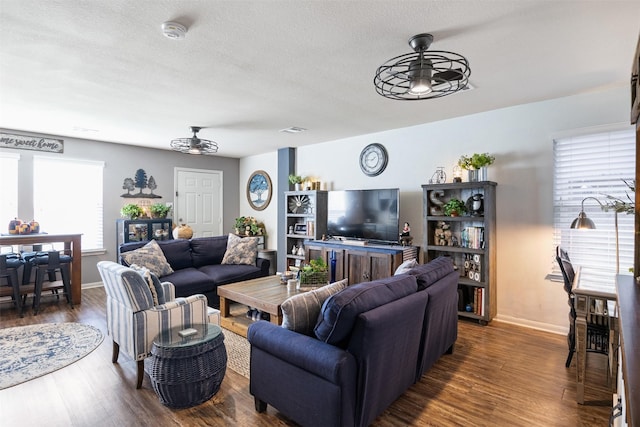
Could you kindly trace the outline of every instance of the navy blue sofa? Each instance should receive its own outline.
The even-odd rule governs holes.
[[[217,293],[217,286],[268,276],[269,274],[270,260],[257,258],[255,265],[221,264],[227,247],[228,235],[220,236],[157,241],[174,272],[170,274],[160,277],[160,281],[167,281],[173,283],[177,297],[185,297],[195,294],[204,294],[207,298],[209,307],[219,308],[219,297]],[[140,248],[149,242],[132,242],[119,245],[119,263],[127,265],[120,255],[126,252]]]
[[[248,339],[251,345],[250,390],[255,400],[256,410],[263,412],[269,404],[292,420],[303,426],[367,426],[424,374],[442,354],[452,352],[457,336],[457,284],[459,276],[448,258],[439,258],[430,263],[418,266],[408,273],[380,280],[352,285],[328,298],[324,303],[314,331],[316,336],[307,336],[264,321],[253,323],[248,330]]]

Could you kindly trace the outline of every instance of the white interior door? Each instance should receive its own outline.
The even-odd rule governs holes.
[[[193,237],[207,237],[223,235],[223,188],[222,171],[175,168],[175,181],[174,218],[176,225],[187,224],[192,228],[194,233]]]

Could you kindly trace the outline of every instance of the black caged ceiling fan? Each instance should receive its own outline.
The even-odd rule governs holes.
[[[417,100],[437,98],[452,94],[468,87],[468,81],[471,71],[467,59],[463,56],[456,53],[445,51],[427,51],[434,39],[431,34],[425,33],[413,36],[408,42],[414,52],[395,57],[386,62],[377,69],[374,79],[374,83],[377,93],[389,99],[402,100]]]
[[[218,150],[218,146],[217,142],[198,138],[197,133],[203,128],[195,126],[190,126],[192,133],[193,131],[193,136],[189,138],[179,138],[172,140],[170,144],[173,150],[190,154],[215,154]]]

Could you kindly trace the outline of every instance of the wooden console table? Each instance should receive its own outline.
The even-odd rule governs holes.
[[[0,245],[6,246],[15,245],[30,245],[48,243],[64,243],[64,250],[65,254],[72,256],[71,271],[71,291],[74,305],[79,305],[81,302],[82,259],[81,242],[81,234],[32,234],[28,235],[4,235],[0,236]]]

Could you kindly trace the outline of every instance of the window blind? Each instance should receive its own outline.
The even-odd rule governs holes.
[[[615,214],[612,210],[604,211],[600,204],[607,204],[607,195],[626,200],[635,196],[623,181],[632,183],[635,175],[635,135],[631,129],[563,138],[554,140],[554,274],[560,274],[555,258],[555,248],[558,244],[567,250],[572,262],[576,265],[596,269],[602,273],[603,280],[611,277],[616,271],[616,245]],[[626,272],[633,264],[633,256],[634,216],[623,213],[617,214],[620,262],[620,272]],[[570,230],[570,225],[580,212],[582,200],[587,197],[594,197],[584,201],[584,212],[595,224],[596,230]]]
[[[33,168],[34,178],[33,188],[34,214],[35,218],[40,224],[42,230],[51,233],[82,233],[82,251],[103,249],[103,162],[74,159],[38,156],[34,156]]]
[[[0,171],[2,171],[2,175],[0,187],[0,217],[5,223],[0,225],[6,234],[7,228],[9,221],[18,216],[18,167],[20,155],[12,153],[0,153]],[[5,248],[1,249],[5,252]],[[6,249],[7,252],[11,249]]]

